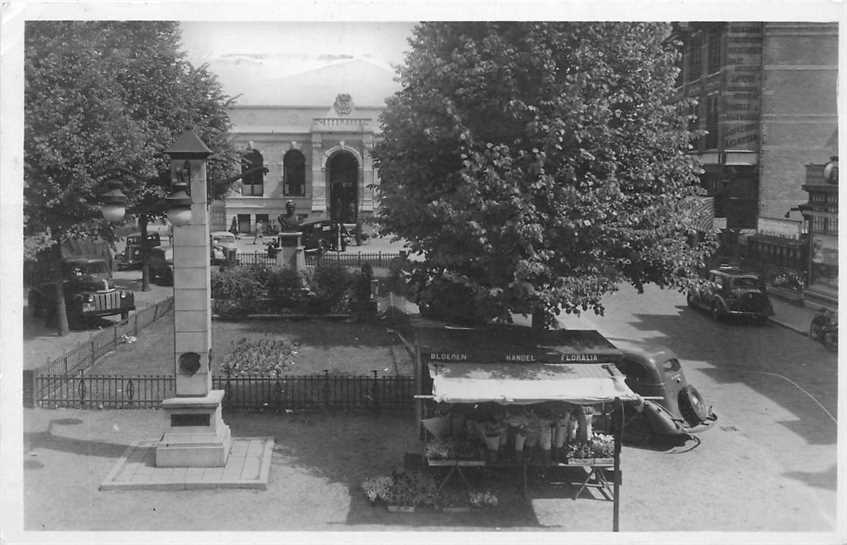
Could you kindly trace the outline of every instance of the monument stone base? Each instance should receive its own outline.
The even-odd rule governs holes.
[[[276,262],[281,268],[294,270],[299,273],[305,271],[305,248],[301,244],[302,233],[298,232],[283,232],[279,234],[280,250],[277,255]]]
[[[221,404],[224,394],[224,390],[212,390],[204,397],[176,397],[167,399],[162,402],[162,407],[168,419],[168,428],[156,446],[155,453],[155,467],[225,467],[229,455],[231,443],[231,434],[229,426],[222,419]]]

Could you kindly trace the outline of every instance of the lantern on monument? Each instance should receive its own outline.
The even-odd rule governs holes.
[[[125,218],[127,198],[122,189],[122,183],[117,180],[110,180],[108,183],[110,189],[100,197],[100,206],[104,219],[110,222],[115,223],[122,221]]]
[[[176,226],[181,226],[189,224],[191,220],[191,199],[190,194],[191,172],[191,167],[190,162],[186,159],[178,169],[176,163],[172,168],[172,193],[165,200],[167,208],[167,216],[170,222]]]

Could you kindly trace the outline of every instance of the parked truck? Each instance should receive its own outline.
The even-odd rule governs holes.
[[[29,286],[28,305],[34,317],[44,317],[47,323],[54,322],[57,305],[57,295],[56,282],[61,279],[69,327],[76,329],[84,328],[93,322],[95,318],[120,314],[121,319],[127,319],[129,311],[135,309],[133,291],[114,286],[112,277],[113,261],[108,245],[104,242],[83,240],[65,242],[61,248],[61,259],[50,258],[49,254],[40,255],[38,259],[27,264],[26,275]]]

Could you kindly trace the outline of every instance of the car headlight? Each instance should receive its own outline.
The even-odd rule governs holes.
[[[122,299],[127,297],[127,293],[123,291],[121,291],[120,294],[120,296]]]
[[[92,295],[88,295],[85,300],[86,302],[90,303],[94,301],[94,296]]]

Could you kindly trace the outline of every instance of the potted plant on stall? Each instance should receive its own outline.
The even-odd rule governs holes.
[[[521,410],[521,414],[511,415],[507,417],[506,422],[510,430],[513,437],[513,444],[515,455],[516,462],[522,462],[528,433],[529,419]]]
[[[553,457],[554,461],[559,461],[565,454],[564,448],[567,443],[568,434],[571,418],[571,412],[567,410],[557,415],[553,429]]]
[[[501,438],[502,426],[499,422],[493,421],[488,421],[483,426],[484,439],[487,451],[487,459],[489,463],[496,463],[498,453],[501,443]]]
[[[542,455],[542,463],[545,465],[549,465],[552,460],[551,450],[552,448],[552,433],[553,429],[551,420],[546,418],[541,418],[539,421],[539,443]]]
[[[530,410],[527,415],[526,437],[525,444],[525,448],[528,452],[524,455],[531,457],[539,443],[541,431],[541,423],[539,418],[534,411]]]

